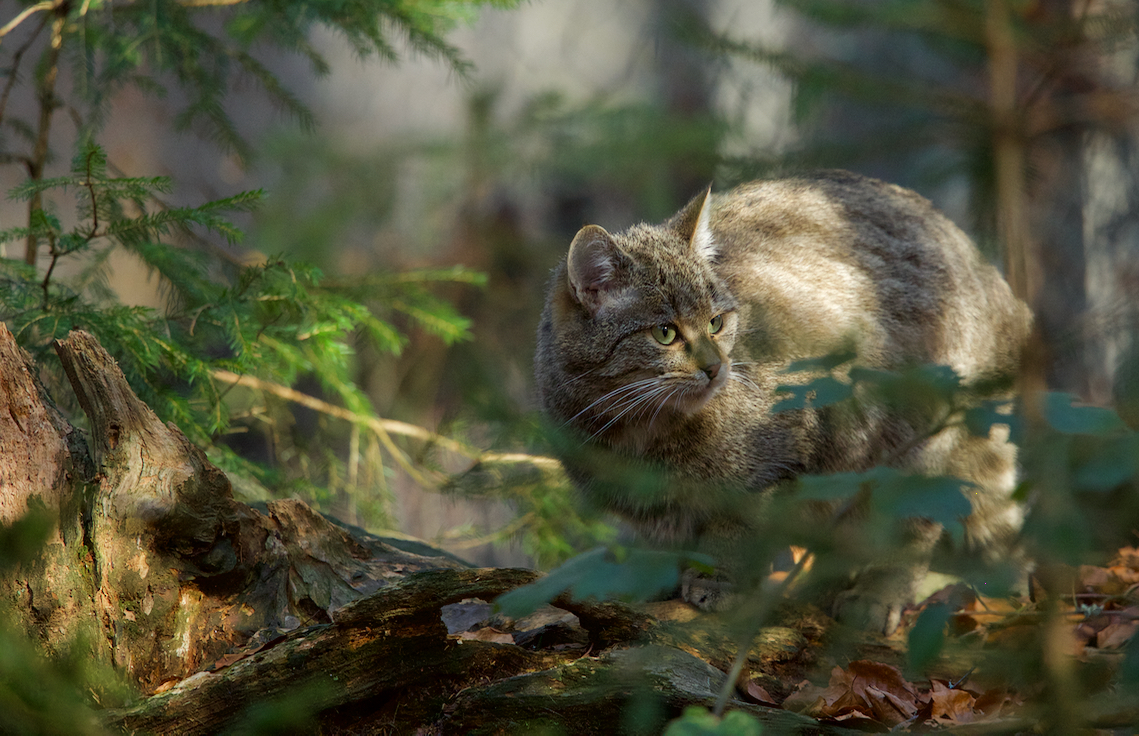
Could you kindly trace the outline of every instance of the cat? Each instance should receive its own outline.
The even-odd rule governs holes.
[[[851,413],[834,407],[771,411],[782,396],[775,387],[796,382],[786,371],[792,361],[852,350],[855,365],[892,371],[916,364],[948,365],[966,382],[1015,373],[1031,323],[1030,312],[961,230],[917,193],[842,170],[808,175],[744,184],[725,194],[702,193],[663,225],[638,224],[617,235],[591,224],[580,229],[552,276],[538,334],[535,368],[537,398],[543,412],[577,439],[560,444],[566,472],[588,501],[625,519],[649,543],[680,546],[747,536],[770,493],[801,475],[864,470],[887,458],[905,472],[954,476],[974,484],[965,535],[974,546],[995,548],[1014,536],[1021,516],[1009,497],[1016,481],[1016,450],[999,424],[988,437],[975,437],[959,426],[922,440],[918,423],[882,408]],[[895,627],[921,573],[921,565],[870,570],[834,604],[839,616],[888,633]],[[922,554],[931,549],[941,527],[916,524]]]

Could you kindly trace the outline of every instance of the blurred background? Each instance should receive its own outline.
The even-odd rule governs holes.
[[[305,39],[329,66],[322,76],[303,54],[258,44],[249,50],[311,114],[310,121],[241,76],[221,103],[247,148],[179,120],[188,98],[175,84],[163,96],[127,85],[102,102],[101,141],[112,169],[126,176],[171,176],[170,202],[187,205],[263,188],[264,204],[235,220],[247,236],[227,257],[251,265],[282,257],[313,263],[330,283],[352,283],[360,300],[398,279],[425,278],[432,296],[452,305],[458,332],[429,328],[406,309],[391,318],[407,338],[397,355],[351,337],[351,376],[379,417],[407,423],[490,452],[547,453],[532,396],[532,351],[546,280],[580,226],[594,222],[612,230],[669,216],[711,181],[718,191],[749,179],[821,167],[846,168],[915,188],[970,233],[1037,313],[1043,380],[1095,405],[1117,405],[1134,427],[1139,407],[1139,115],[1139,2],[1094,0],[548,0],[472,9],[445,36],[468,68],[417,48],[396,30],[391,37],[393,59],[366,57],[339,31],[315,25]],[[391,449],[382,436],[268,392],[227,393],[232,419],[214,440],[246,460],[283,470],[237,490],[251,498],[297,495],[351,524],[417,536],[480,565],[548,565],[613,533],[602,521],[577,516],[565,487],[528,465],[478,465],[432,441]],[[168,309],[169,293],[155,269],[127,250],[108,255],[109,286],[125,304]],[[47,170],[66,171],[78,117],[60,114]],[[7,120],[35,117],[36,96],[7,82]],[[316,376],[300,374],[290,388],[335,403]],[[13,32],[0,47],[12,81],[21,34]],[[0,211],[5,229],[27,218],[26,207],[8,200]],[[18,164],[2,167],[5,192],[28,176]],[[202,17],[206,26],[227,21],[223,4]],[[60,89],[73,91],[80,78],[63,72]],[[23,253],[10,241],[0,255],[15,260]],[[19,138],[14,128],[5,132],[6,151]]]

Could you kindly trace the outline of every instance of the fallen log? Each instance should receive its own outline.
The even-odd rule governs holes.
[[[235,500],[229,480],[175,425],[164,423],[133,393],[112,357],[86,332],[73,332],[55,348],[89,424],[89,434],[76,430],[53,405],[28,358],[0,324],[0,522],[11,523],[33,508],[43,507],[55,523],[49,542],[36,559],[0,576],[0,590],[18,625],[48,652],[65,652],[83,642],[91,658],[112,664],[141,694],[132,705],[102,711],[104,723],[115,731],[209,735],[275,716],[291,729],[303,721],[328,733],[504,733],[554,724],[568,733],[611,733],[629,729],[649,733],[693,704],[712,705],[734,648],[720,633],[685,634],[643,610],[616,602],[576,601],[563,595],[531,622],[503,620],[489,605],[497,595],[538,579],[539,572],[508,569],[472,569],[445,554],[414,554],[367,533],[350,532],[298,501],[280,500],[256,509]],[[776,647],[753,652],[753,668],[779,667],[783,676],[807,665],[818,633],[809,626],[777,636]],[[774,726],[809,733],[842,732],[802,717],[734,699],[728,707],[748,710]],[[714,656],[700,656],[709,637],[718,637]]]

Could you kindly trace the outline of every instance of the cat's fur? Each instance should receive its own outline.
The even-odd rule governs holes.
[[[909,190],[845,172],[831,171],[800,178],[754,182],[723,194],[702,194],[664,225],[637,225],[617,235],[591,224],[580,230],[553,276],[538,336],[536,371],[538,399],[547,416],[584,439],[587,452],[567,451],[563,458],[574,483],[591,499],[628,520],[649,541],[685,544],[708,536],[745,534],[750,522],[738,501],[800,475],[867,469],[925,429],[884,410],[843,411],[833,407],[772,413],[777,385],[796,382],[784,371],[791,361],[854,348],[859,365],[891,370],[922,363],[949,365],[966,381],[1015,372],[1031,316],[994,268],[983,261],[970,239],[921,197]],[[975,483],[968,533],[980,545],[1007,536],[1018,520],[1007,499],[1015,481],[1015,449],[998,430],[985,439],[958,428],[946,430],[891,459],[895,465],[916,473],[956,476]],[[903,600],[891,600],[870,616],[869,625],[891,629]],[[652,329],[665,325],[677,331],[671,345],[660,344]],[[901,599],[908,595],[908,582],[903,592],[868,593]]]

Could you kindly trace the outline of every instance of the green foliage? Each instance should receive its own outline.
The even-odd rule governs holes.
[[[950,616],[954,612],[948,604],[935,604],[927,607],[919,616],[908,636],[907,643],[907,662],[910,672],[925,673],[941,654],[945,643],[945,628]]]
[[[53,660],[45,659],[31,642],[12,626],[4,625],[0,630],[0,707],[3,713],[3,732],[15,736],[34,736],[65,733],[80,735],[105,733],[94,710],[84,703],[84,694],[90,685],[91,668],[85,652],[78,650],[71,656]]]
[[[406,450],[373,428],[360,443],[359,432],[377,418],[356,376],[358,351],[396,355],[420,329],[451,344],[469,337],[469,321],[438,293],[438,284],[480,285],[482,276],[462,269],[332,279],[303,261],[235,253],[244,236],[233,220],[261,205],[261,192],[245,192],[195,206],[172,206],[164,198],[177,198],[176,183],[165,177],[122,177],[97,142],[114,98],[126,87],[170,98],[178,105],[173,127],[198,133],[245,162],[255,153],[229,111],[254,88],[307,131],[316,117],[258,57],[270,48],[302,55],[320,75],[329,67],[308,38],[320,26],[340,34],[360,56],[397,60],[399,45],[440,60],[462,75],[470,67],[443,34],[483,5],[512,6],[511,0],[365,0],[347,5],[335,2],[182,2],[176,0],[114,5],[96,2],[34,5],[10,20],[0,37],[7,73],[0,100],[0,163],[21,164],[30,176],[8,195],[27,204],[27,221],[0,233],[0,253],[11,254],[22,245],[24,259],[0,258],[0,316],[46,370],[46,379],[62,401],[70,395],[50,345],[73,328],[91,331],[116,359],[137,394],[165,420],[173,421],[227,470],[241,472],[237,485],[262,498],[257,480],[325,502],[345,497],[373,523],[387,523],[387,474],[380,447],[399,464],[411,465]],[[127,305],[110,287],[110,269],[123,255],[142,263],[157,282],[162,302],[159,308]],[[69,173],[49,175],[59,128],[52,120],[66,107],[78,133]],[[339,419],[318,418],[314,429],[290,404],[297,385],[316,395],[308,404]],[[25,119],[6,102],[24,84],[40,107]],[[239,376],[254,380],[251,388],[234,388]],[[36,58],[34,75],[23,65]],[[239,97],[234,94],[239,80],[246,84]],[[249,443],[251,431],[266,437]]]
[[[600,547],[576,556],[537,581],[499,596],[494,603],[504,615],[513,618],[522,618],[567,591],[576,600],[593,598],[599,600],[613,599],[643,601],[676,588],[679,582],[679,570],[691,560],[706,566],[711,564],[711,559],[704,555],[632,548],[615,547],[611,548]]]
[[[216,263],[176,239],[201,229],[235,240],[241,236],[223,217],[227,213],[247,209],[259,199],[259,193],[246,193],[195,208],[147,209],[149,197],[169,188],[169,180],[109,178],[102,150],[92,144],[74,161],[72,175],[23,185],[12,196],[27,198],[33,193],[69,192],[75,195],[80,221],[63,231],[57,218],[45,216],[34,221],[32,230],[47,242],[52,259],[44,277],[7,261],[1,314],[19,340],[39,361],[51,363],[50,345],[72,329],[88,329],[116,357],[136,392],[164,419],[175,421],[196,441],[206,442],[227,430],[231,418],[214,371],[225,370],[289,385],[305,374],[319,377],[323,389],[351,411],[371,414],[368,402],[351,378],[352,341],[358,336],[383,352],[398,352],[407,338],[391,321],[392,313],[401,312],[426,329],[452,341],[465,337],[467,324],[451,307],[428,294],[425,284],[433,280],[475,280],[462,271],[391,276],[372,310],[351,297],[369,285],[325,285],[319,269],[275,259],[249,265]],[[116,304],[103,287],[108,251],[117,248],[130,252],[161,278],[169,293],[165,311]],[[72,278],[53,278],[56,267],[74,259],[94,263]],[[4,242],[26,236],[27,227],[0,232]],[[130,204],[138,214],[127,214]]]
[[[414,52],[440,59],[462,74],[471,66],[443,36],[458,21],[469,19],[480,5],[513,6],[512,0],[363,0],[352,4],[322,0],[311,2],[216,2],[188,3],[166,0],[145,4],[114,4],[100,0],[67,6],[61,42],[75,80],[75,94],[87,105],[81,129],[90,133],[102,128],[114,94],[128,84],[150,95],[167,96],[171,86],[186,100],[173,121],[176,129],[196,131],[245,160],[254,153],[227,109],[238,81],[252,81],[275,107],[311,131],[317,123],[311,111],[257,58],[259,49],[274,48],[303,56],[317,75],[327,74],[330,66],[309,39],[315,28],[328,28],[346,41],[361,58],[376,57],[397,62],[399,41],[405,42]]]
[[[51,658],[46,657],[13,621],[7,609],[0,607],[0,731],[15,736],[45,736],[64,733],[82,736],[106,733],[88,699],[88,695],[95,692],[114,695],[121,687],[116,676],[106,666],[92,660],[90,648],[81,641],[73,642],[69,649]],[[37,497],[30,503],[28,512],[10,524],[0,524],[0,573],[9,573],[13,566],[30,563],[39,555],[56,523],[55,517]]]
[[[48,512],[41,499],[37,496],[29,500],[29,509],[24,515],[10,524],[0,525],[0,574],[15,566],[29,561],[34,558],[47,540],[55,525],[55,521],[52,514]]]
[[[741,711],[732,711],[720,718],[701,706],[688,706],[681,718],[672,721],[664,732],[665,736],[760,736],[764,730],[761,725],[753,716]]]
[[[226,730],[224,736],[302,736],[320,732],[316,716],[322,708],[322,703],[328,700],[332,688],[320,682],[299,687],[285,695],[252,704],[238,723]]]
[[[840,473],[824,476],[800,476],[797,485],[797,496],[803,500],[825,500],[850,499],[864,492],[871,500],[867,510],[873,515],[880,514],[895,520],[921,516],[941,524],[959,539],[962,534],[961,522],[971,511],[971,506],[962,489],[968,484],[960,479],[949,477],[931,477],[906,474],[890,467],[878,466],[867,471],[852,473]]]

